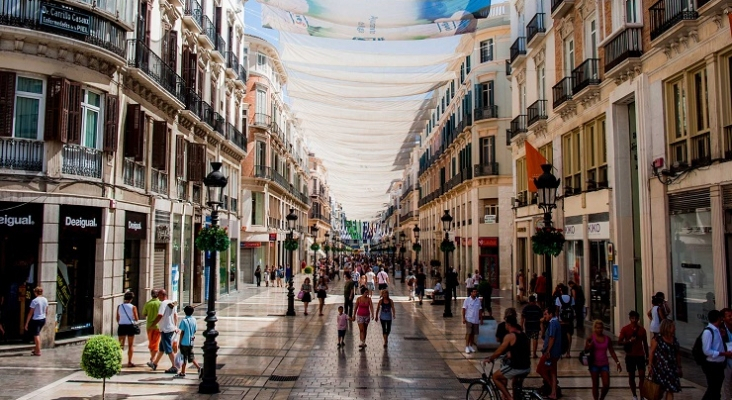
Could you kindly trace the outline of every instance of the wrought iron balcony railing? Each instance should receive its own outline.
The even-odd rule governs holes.
[[[203,28],[203,13],[202,8],[199,2],[195,0],[186,0],[184,7],[184,16],[189,16],[195,21],[199,28]]]
[[[574,78],[570,76],[564,78],[557,83],[552,89],[553,95],[553,108],[556,108],[567,101],[567,100],[571,100],[573,95]]]
[[[34,171],[38,172],[42,171],[45,149],[43,141],[31,140],[6,137],[0,137],[0,169],[5,169],[17,171]]]
[[[151,169],[151,191],[158,193],[167,195],[169,191],[168,184],[168,175],[166,172],[157,170],[158,169]]]
[[[101,179],[102,175],[102,151],[78,145],[66,144],[63,146],[62,159],[62,172],[65,174]]]
[[[474,109],[475,120],[477,121],[481,120],[498,118],[498,105],[489,105],[482,107]]]
[[[511,45],[510,50],[510,62],[512,63],[520,56],[526,56],[526,37],[518,37],[515,42]]]
[[[499,164],[496,162],[490,162],[492,163],[478,164],[474,164],[474,177],[484,176],[488,176],[499,175]]]
[[[525,133],[528,131],[527,124],[527,115],[519,115],[513,119],[510,124],[512,134],[516,135],[520,133]]]
[[[529,22],[526,27],[527,37],[526,36],[527,43],[530,43],[538,34],[542,34],[546,32],[545,23],[544,24],[545,14],[543,13],[537,13]]]
[[[146,169],[144,165],[140,163],[135,161],[131,158],[125,158],[123,162],[123,182],[127,185],[135,187],[142,189],[145,189],[145,180]]]
[[[611,70],[624,61],[630,58],[636,58],[641,57],[643,53],[642,46],[642,28],[627,28],[604,46],[605,54],[605,73]]]
[[[531,126],[541,120],[547,120],[547,100],[538,100],[527,108],[527,126]]]
[[[572,89],[573,93],[578,93],[582,90],[591,85],[597,85],[600,83],[599,60],[598,58],[589,58],[572,71],[573,80],[574,85]]]
[[[650,28],[650,34],[651,40],[654,40],[683,20],[696,20],[699,16],[698,12],[692,9],[688,0],[659,0],[649,8]]]
[[[128,48],[131,54],[128,54],[128,65],[139,69],[166,91],[182,103],[185,103],[185,83],[181,77],[155,53],[151,49],[147,47],[143,41],[131,38],[128,42]]]

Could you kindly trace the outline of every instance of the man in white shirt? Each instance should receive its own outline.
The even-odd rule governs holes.
[[[377,275],[378,285],[379,291],[384,290],[388,288],[389,280],[388,274],[385,272],[383,266],[380,271]]]
[[[702,347],[703,351],[706,356],[706,362],[701,366],[707,380],[707,389],[701,400],[717,400],[721,398],[721,391],[724,380],[724,370],[726,366],[726,357],[732,357],[732,351],[726,351],[723,338],[719,329],[722,323],[722,316],[720,311],[716,310],[711,310],[708,314],[708,319],[709,323],[702,333]]]
[[[369,296],[372,296],[375,289],[375,283],[374,281],[375,275],[370,267],[369,267],[365,275],[366,279],[366,285],[369,292]]]
[[[178,329],[177,302],[168,299],[166,291],[161,289],[157,297],[161,300],[161,304],[155,322],[159,327],[161,334],[161,339],[159,349],[156,358],[153,362],[148,362],[147,365],[155,371],[160,360],[165,353],[171,361],[171,367],[164,372],[176,374],[178,372],[174,362],[173,341],[173,337]]]
[[[483,323],[482,306],[481,301],[478,297],[478,291],[475,287],[471,292],[470,296],[465,299],[462,309],[463,323],[466,327],[466,334],[465,339],[466,345],[465,352],[469,354],[475,352],[477,347],[475,344],[475,337],[479,332],[479,326]]]
[[[41,356],[41,344],[40,333],[46,321],[46,314],[48,306],[48,300],[43,295],[43,288],[39,286],[34,289],[35,298],[30,302],[30,310],[25,325],[25,331],[30,332],[33,337],[35,347],[31,355],[37,356]]]

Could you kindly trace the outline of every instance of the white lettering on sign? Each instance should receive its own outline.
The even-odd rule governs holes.
[[[581,225],[566,225],[563,227],[565,238],[568,240],[581,240],[582,238],[582,232]],[[579,229],[577,228],[580,227]]]
[[[130,230],[137,231],[142,230],[142,224],[143,223],[139,222],[128,221],[128,229]]]
[[[21,217],[4,215],[0,217],[0,225],[4,225],[10,227],[17,225],[33,225],[36,223],[33,220],[31,214],[25,217]]]
[[[89,227],[93,228],[98,226],[95,218],[90,219],[76,218],[68,217],[68,215],[65,219],[65,226],[70,226],[79,227],[83,229]]]
[[[609,221],[603,221],[599,222],[588,223],[587,230],[589,240],[590,239],[610,239],[609,228]]]

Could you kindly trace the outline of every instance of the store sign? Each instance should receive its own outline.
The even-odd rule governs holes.
[[[564,235],[566,240],[582,240],[582,224],[576,225],[566,225],[563,227]]]
[[[147,216],[146,214],[128,211],[126,211],[125,220],[125,238],[128,240],[145,240],[147,237]]]
[[[60,218],[59,223],[62,231],[71,233],[92,235],[97,238],[101,237],[101,229],[102,221],[101,208],[92,207],[70,206],[60,206]]]
[[[498,247],[498,238],[496,237],[479,237],[478,239],[478,243],[479,247]]]
[[[40,232],[42,225],[43,206],[40,204],[28,204],[18,203],[0,202],[0,210],[0,231],[15,232],[26,232],[31,231]]]
[[[269,233],[269,240],[270,242],[274,242],[277,241],[277,233]]]
[[[603,222],[596,222],[588,223],[587,227],[588,239],[609,239],[610,235],[609,230],[609,224],[608,220]]]
[[[76,8],[54,3],[41,2],[40,17],[40,24],[46,26],[86,36],[89,35],[90,27],[90,16]]]
[[[240,244],[240,248],[242,249],[257,248],[261,247],[261,242],[241,242]]]

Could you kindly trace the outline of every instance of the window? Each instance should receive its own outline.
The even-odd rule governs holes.
[[[582,181],[580,133],[578,129],[562,137],[562,151],[565,191],[565,195],[579,194],[582,189]]]
[[[528,185],[526,165],[526,157],[521,158],[516,160],[516,197],[521,205],[528,205]]]
[[[573,38],[567,38],[564,43],[564,57],[565,76],[570,76],[572,72],[575,68],[575,55],[574,42]]]
[[[481,84],[481,103],[484,107],[493,106],[495,102],[494,81],[489,81]]]
[[[608,187],[607,168],[606,143],[605,120],[600,119],[585,126],[584,132],[585,138],[585,159],[587,186],[588,190]]]
[[[490,61],[493,61],[493,39],[489,39],[480,42],[480,62],[482,63]]]
[[[264,225],[264,193],[260,192],[252,192],[252,210],[251,225]]]
[[[586,42],[588,47],[585,53],[591,58],[598,58],[598,44],[597,39],[598,35],[597,30],[597,24],[595,19],[592,19],[587,25],[588,32],[587,37],[590,39]]]
[[[545,66],[546,65],[542,64],[537,67],[537,84],[538,96],[538,100],[546,100],[546,94],[545,71]]]
[[[266,56],[262,53],[257,53],[257,65],[258,69],[259,69],[263,68],[266,64]]]
[[[497,199],[488,199],[484,201],[484,206],[483,219],[482,223],[491,224],[499,222],[499,210],[498,203]]]
[[[101,120],[100,116],[101,104],[101,95],[89,90],[83,90],[83,97],[81,106],[82,118],[82,130],[81,145],[90,148],[98,148],[99,136],[101,130],[100,126]]]
[[[691,71],[667,83],[666,88],[667,118],[667,126],[670,163],[698,165],[707,165],[711,160],[711,132],[709,118],[708,82],[706,68],[702,67]]]
[[[552,142],[549,142],[549,143],[543,146],[539,147],[538,152],[546,159],[548,163],[553,164],[553,147]]]
[[[255,164],[261,166],[265,166],[266,164],[266,143],[257,140],[256,145],[256,149],[255,158],[256,156]]]
[[[495,160],[495,136],[486,137],[480,138],[480,161],[481,165],[487,165],[493,163]]]
[[[44,81],[37,79],[26,77],[18,76],[16,82],[14,128],[14,137],[37,140],[42,129],[43,115],[42,111],[44,90]]]
[[[519,114],[522,115],[526,114],[527,105],[526,90],[526,85],[522,83],[523,84],[519,84]]]
[[[625,6],[626,17],[625,22],[630,23],[635,23],[639,22],[638,11],[640,2],[637,0],[625,0]]]

